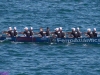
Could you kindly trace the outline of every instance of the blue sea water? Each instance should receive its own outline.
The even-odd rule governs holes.
[[[68,44],[61,45],[47,44],[42,44],[26,43],[22,43],[7,42],[3,43],[0,43],[0,72],[6,72],[10,75],[100,75],[100,45],[93,45],[79,44],[81,45],[76,44],[72,45]],[[29,27],[33,27],[35,31],[39,31],[39,27],[43,27],[45,31],[45,27],[50,27],[50,30],[54,31],[54,28],[59,27],[63,27],[64,32],[65,31],[70,31],[72,27],[80,27],[81,31],[86,31],[87,28],[92,28],[92,30],[95,26],[99,32],[100,30],[100,5],[100,1],[98,0],[0,0],[0,30],[1,32],[7,30],[9,26],[13,27],[16,26],[18,30],[19,31],[23,31],[25,26]]]

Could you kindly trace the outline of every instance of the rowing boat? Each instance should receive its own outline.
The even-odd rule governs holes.
[[[58,43],[56,44],[63,43],[77,43],[77,44],[81,43],[85,43],[86,45],[86,43],[95,44],[100,44],[100,37],[94,38],[85,38],[87,37],[81,38],[60,38],[46,37],[6,37],[2,36],[1,35],[0,40],[6,41],[4,40],[8,41],[21,42],[31,42],[38,43],[36,42],[41,43]]]

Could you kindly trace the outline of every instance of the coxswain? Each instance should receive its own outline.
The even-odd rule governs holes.
[[[40,28],[40,32],[39,33],[41,37],[44,37],[45,35],[45,31],[44,33],[43,28]]]
[[[46,36],[50,36],[50,31],[49,27],[47,27],[46,32]]]
[[[7,32],[8,36],[13,37],[14,37],[14,30],[13,32],[12,27],[9,27],[9,31]]]
[[[27,37],[30,37],[30,33],[28,29],[28,27],[23,28],[26,30],[22,33]]]
[[[30,37],[34,36],[33,35],[33,27],[31,27],[29,31],[30,31]]]
[[[79,27],[78,27],[76,31],[79,38],[82,37],[81,34]]]
[[[92,32],[95,39],[97,36],[96,28],[94,28]]]
[[[17,33],[17,29],[18,28],[14,27],[14,37],[16,37],[18,32]]]
[[[78,33],[77,33],[75,28],[72,28],[71,36],[74,38],[78,38]]]
[[[60,33],[59,34],[60,38],[65,38],[65,34],[62,30],[62,27],[59,27],[59,31]]]
[[[90,38],[93,38],[94,37],[92,32],[91,31],[90,27],[89,29],[88,27],[86,35]]]

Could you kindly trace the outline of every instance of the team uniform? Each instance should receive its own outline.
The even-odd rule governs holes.
[[[89,38],[93,38],[94,37],[93,33],[89,27],[87,30],[87,33],[86,33]]]
[[[72,31],[71,34],[73,37],[74,38],[78,38],[78,33],[76,31]]]
[[[65,33],[62,31],[60,31],[60,38],[64,38],[65,37]]]
[[[95,39],[97,36],[97,32],[95,31],[92,32],[94,37]]]
[[[39,33],[43,38],[45,35],[43,31],[40,31]]]
[[[93,31],[92,32],[95,39],[97,36],[96,28],[95,27]]]
[[[56,38],[60,38],[60,32],[56,31],[53,33],[58,37]]]
[[[6,33],[8,33],[10,37],[14,37],[14,31],[12,30],[10,30]]]
[[[14,37],[18,36],[17,35],[17,30],[14,30]]]
[[[48,26],[46,32],[45,30],[46,33],[45,34],[46,36],[50,36],[50,33],[49,28]]]
[[[92,32],[87,32],[88,37],[93,38],[94,37]]]
[[[28,31],[30,32],[30,37],[34,36],[33,35],[33,30]]]
[[[48,29],[46,32],[46,36],[50,36],[50,31]]]
[[[30,32],[28,31],[24,31],[23,33],[26,37],[30,37]]]
[[[29,32],[28,27],[23,28],[26,30],[22,33],[27,37],[30,37],[30,30]]]
[[[71,34],[73,38],[78,38],[78,34],[76,30],[74,29],[76,28],[72,28],[72,30]]]

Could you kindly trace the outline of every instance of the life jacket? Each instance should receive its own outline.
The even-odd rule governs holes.
[[[92,32],[87,32],[87,35],[91,38],[93,38],[94,37]]]
[[[24,33],[26,37],[30,37],[30,32],[28,31],[24,31]]]
[[[17,32],[18,31],[14,30],[14,36],[17,36]]]
[[[8,33],[10,36],[10,37],[14,37],[14,31],[13,30],[9,30]]]
[[[93,33],[94,39],[95,37],[96,39],[97,35],[96,31],[91,32]]]

